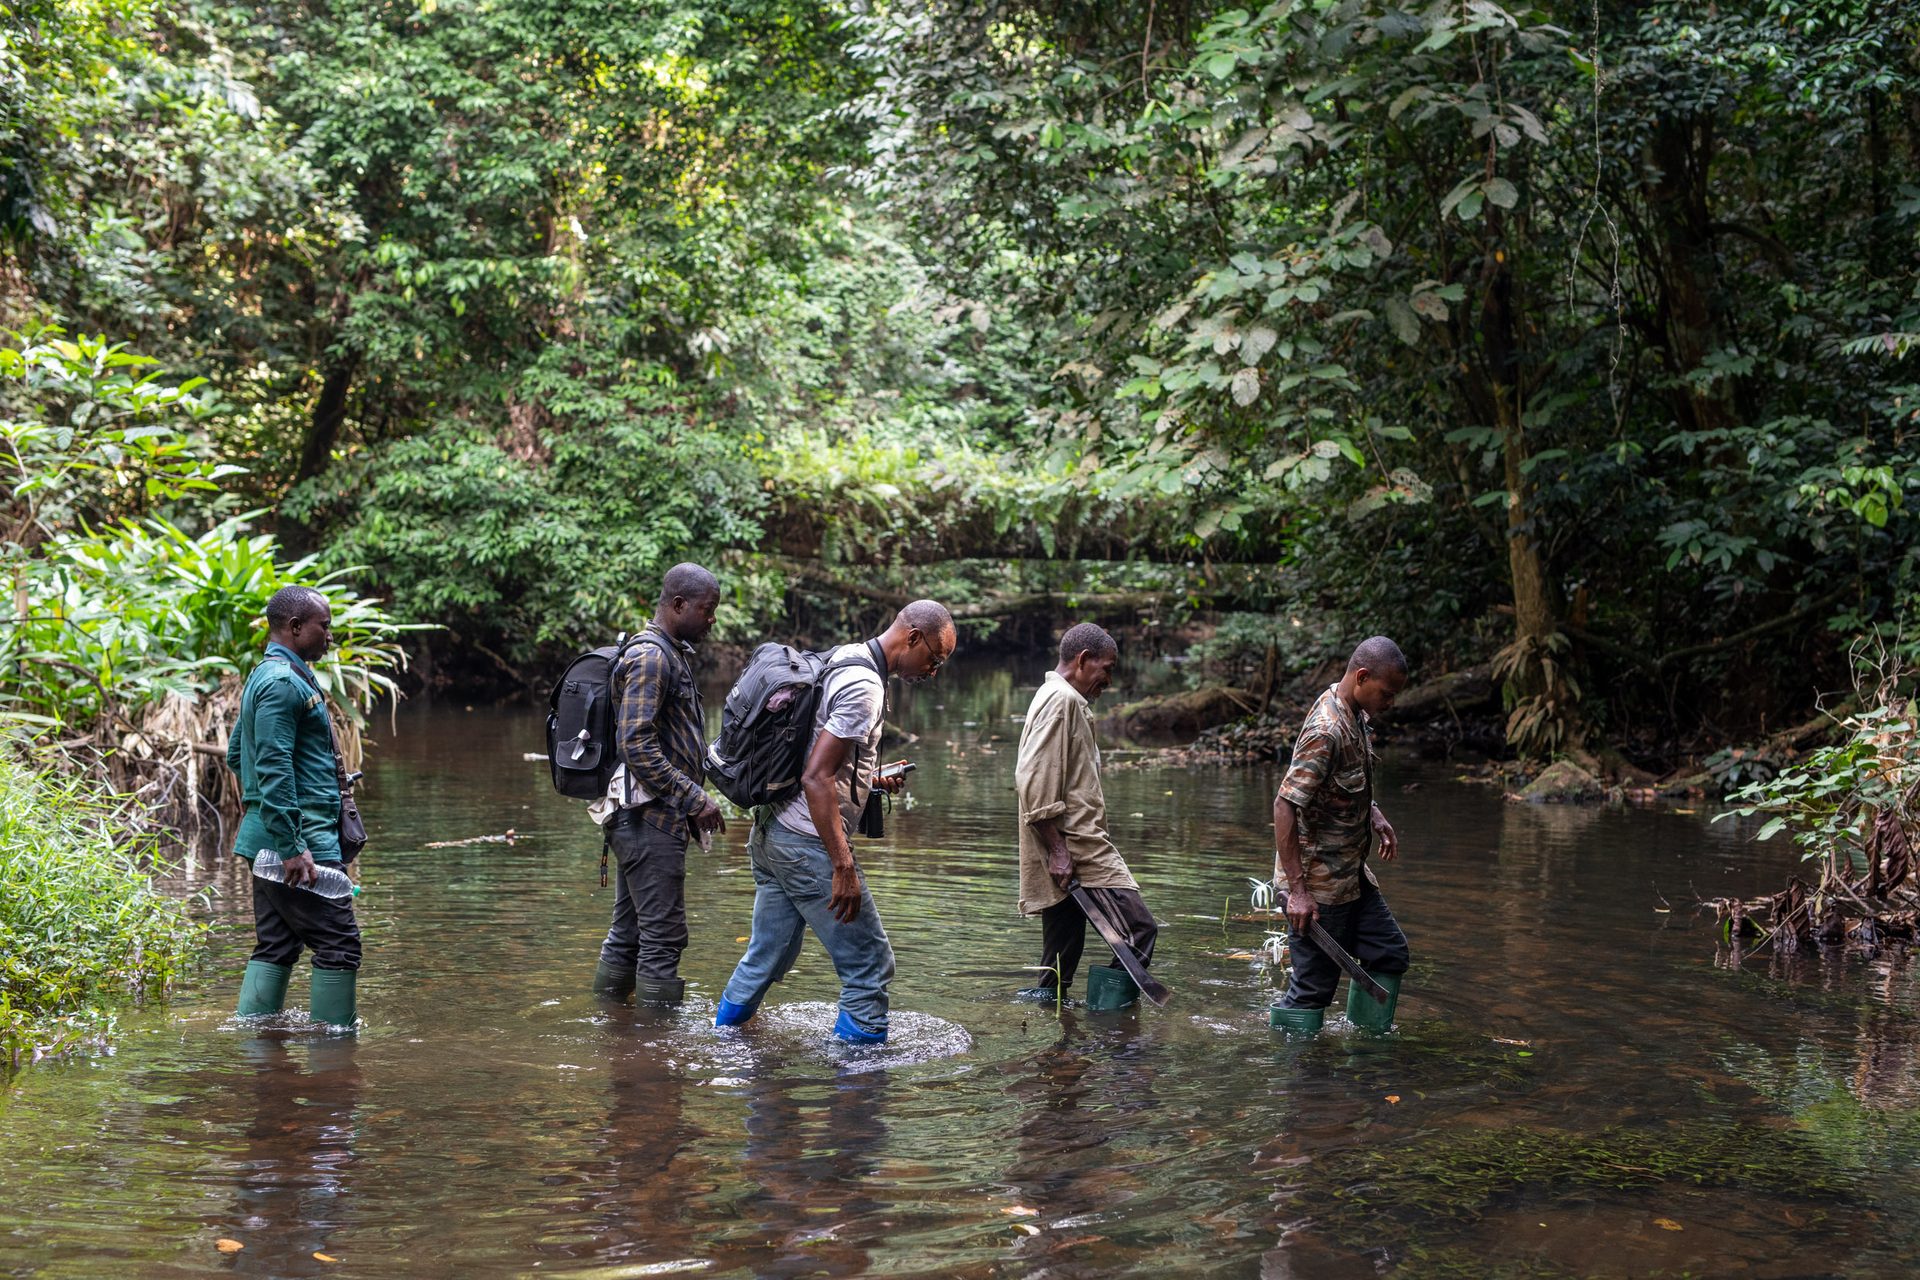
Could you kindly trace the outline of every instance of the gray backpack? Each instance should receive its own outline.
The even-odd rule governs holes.
[[[869,640],[869,654],[833,661],[827,653],[809,652],[770,642],[757,648],[727,696],[722,711],[720,733],[708,751],[705,774],[731,802],[743,809],[785,803],[798,794],[824,682],[832,671],[855,665],[866,665],[884,677],[884,664]]]

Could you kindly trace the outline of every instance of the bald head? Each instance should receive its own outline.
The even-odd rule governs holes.
[[[704,639],[714,625],[720,594],[717,578],[703,566],[688,562],[675,565],[664,575],[654,620],[659,627],[675,640],[691,644]]]
[[[1349,674],[1364,669],[1380,676],[1395,674],[1404,680],[1408,672],[1407,660],[1395,642],[1384,636],[1373,636],[1362,641],[1351,654],[1347,667]]]
[[[950,611],[936,600],[920,599],[903,606],[879,639],[890,670],[911,683],[931,678],[951,656],[957,644],[956,632]]]
[[[665,606],[677,596],[689,600],[694,600],[710,595],[717,595],[719,591],[718,579],[703,566],[690,562],[683,562],[670,568],[663,577],[658,603]]]

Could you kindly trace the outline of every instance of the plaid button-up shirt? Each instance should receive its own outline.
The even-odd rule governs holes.
[[[706,749],[702,700],[689,662],[693,646],[675,641],[651,621],[642,633],[650,639],[630,644],[612,672],[612,691],[617,703],[617,748],[632,780],[655,798],[639,810],[642,821],[684,841],[693,836],[689,820],[708,800],[702,787]]]

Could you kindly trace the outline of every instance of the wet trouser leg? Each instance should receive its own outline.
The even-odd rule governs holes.
[[[638,810],[625,810],[610,820],[608,839],[617,861],[618,873],[612,920],[600,956],[610,969],[631,973],[641,980],[671,980],[677,976],[677,966],[689,939],[684,900],[686,842],[641,820]]]
[[[1077,902],[1070,896],[1041,911],[1043,952],[1040,964],[1050,968],[1057,965],[1059,985],[1070,987],[1082,955],[1085,939],[1086,917]],[[1038,987],[1053,992],[1056,984],[1055,973],[1049,972],[1040,975]]]
[[[888,986],[895,970],[894,954],[862,875],[861,898],[854,920],[839,922],[830,910],[832,869],[824,844],[815,837],[793,832],[774,820],[756,828],[749,844],[756,881],[754,934],[722,997],[733,1005],[755,1008],[773,982],[784,976],[797,956],[805,928],[811,928],[824,944],[841,982],[840,1008],[861,1032],[884,1035],[888,1026]]]
[[[1370,973],[1379,976],[1405,974],[1411,960],[1408,942],[1393,917],[1377,887],[1363,879],[1360,896],[1350,903],[1318,907],[1318,919],[1327,932]],[[1279,1007],[1315,1009],[1328,1007],[1343,972],[1303,930],[1290,935],[1291,973],[1288,987]]]
[[[1058,962],[1061,983],[1070,986],[1082,954],[1088,920],[1078,902],[1071,896],[1041,911],[1043,937],[1042,966],[1051,966]],[[1129,945],[1144,965],[1150,965],[1159,929],[1139,890],[1123,888],[1083,888],[1090,898],[1125,935]],[[1049,990],[1053,989],[1053,973],[1044,973],[1039,985]],[[1112,967],[1119,967],[1116,956]]]
[[[297,962],[303,948],[311,950],[315,969],[358,970],[362,957],[362,945],[350,898],[330,899],[308,890],[251,877],[257,943],[250,959],[290,968]]]

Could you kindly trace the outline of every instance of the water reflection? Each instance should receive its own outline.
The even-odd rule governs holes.
[[[229,1256],[229,1268],[243,1277],[305,1274],[315,1269],[316,1254],[328,1254],[335,1234],[352,1221],[362,1079],[356,1042],[344,1037],[313,1037],[293,1040],[267,1034],[241,1040],[237,1048],[244,1074],[231,1085],[251,1109],[235,1159],[237,1190],[230,1213],[209,1222],[226,1239],[240,1238],[246,1248]]]

